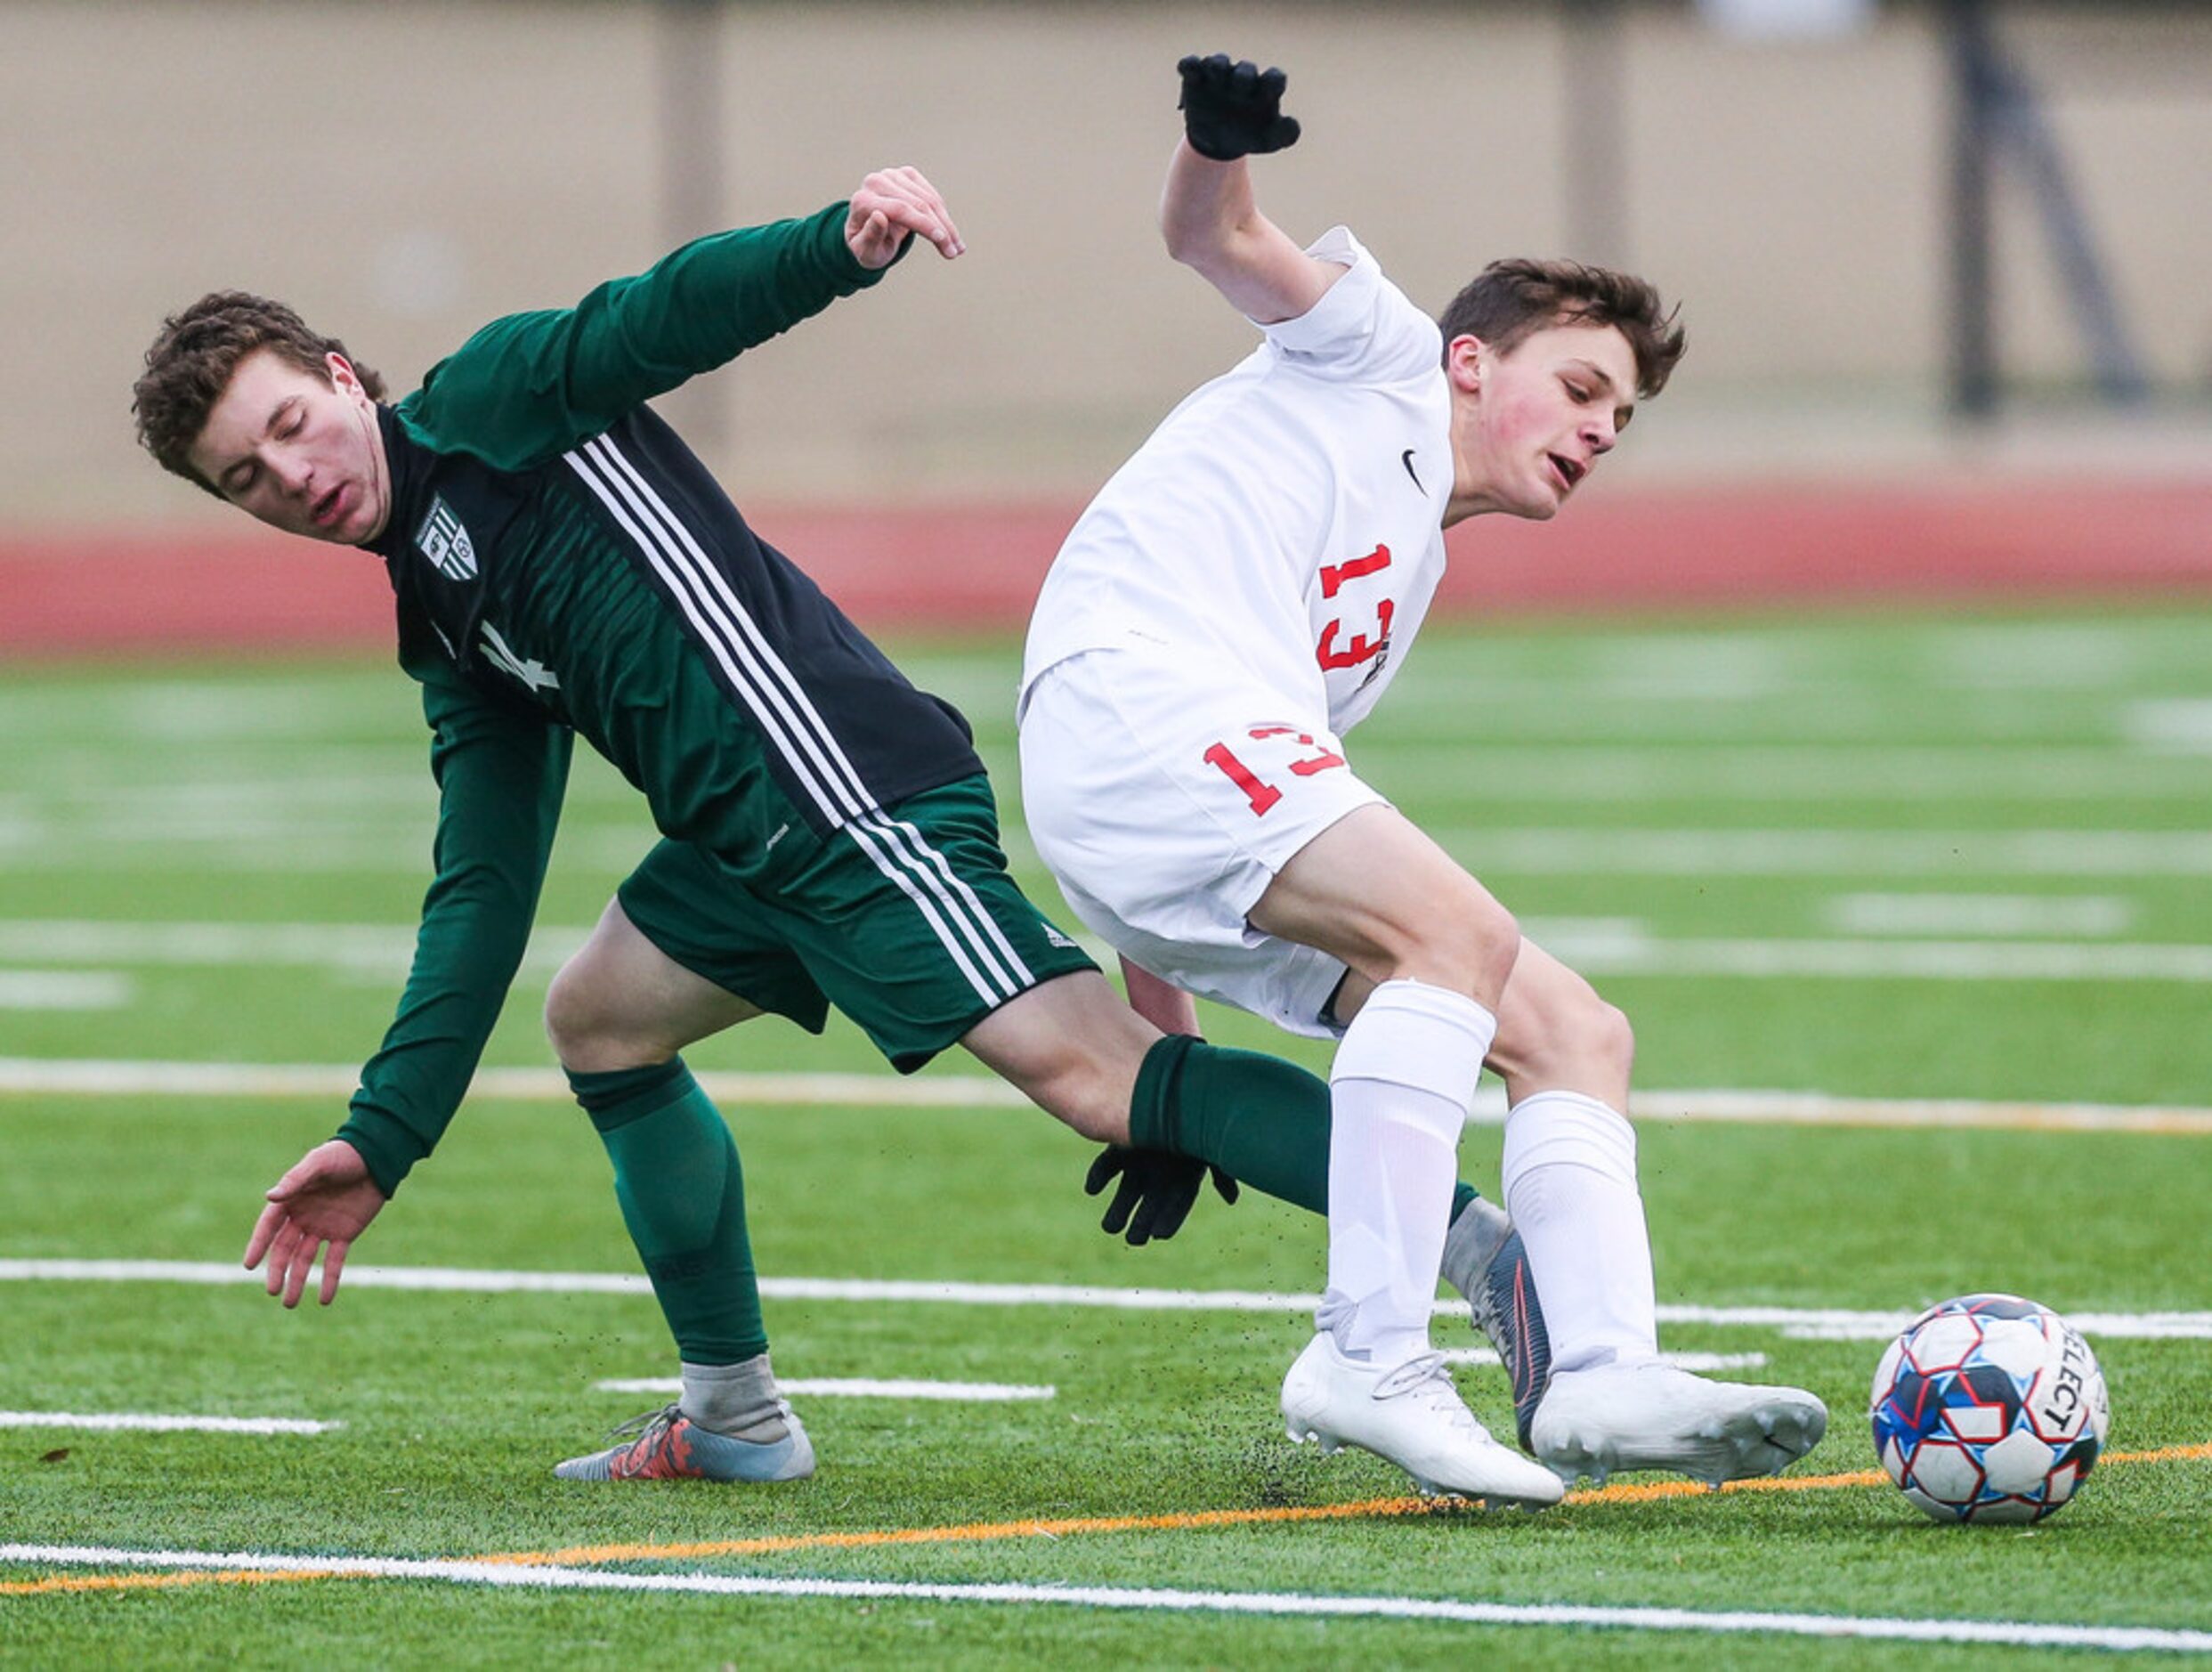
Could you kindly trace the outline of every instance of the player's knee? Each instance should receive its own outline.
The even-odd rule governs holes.
[[[1632,1075],[1634,1052],[1633,1029],[1624,1011],[1601,999],[1585,985],[1577,984],[1577,990],[1555,1005],[1537,1042],[1526,1053],[1529,1071],[1540,1081],[1576,1085],[1627,1085]]]
[[[1405,926],[1405,946],[1398,960],[1401,973],[1473,994],[1495,995],[1503,990],[1520,946],[1520,931],[1513,914],[1479,887],[1472,887],[1459,897],[1438,900],[1420,919]]]
[[[636,1043],[628,1039],[602,982],[596,980],[587,961],[577,957],[563,966],[548,987],[543,1015],[545,1030],[562,1066],[574,1072],[604,1072],[635,1065],[629,1059],[636,1056]]]
[[[571,978],[572,964],[563,965],[549,985],[542,1013],[543,1027],[558,1059],[566,1066],[572,1066],[571,1056],[587,1044],[591,1028],[590,1006],[582,984]]]
[[[1633,1027],[1625,1012],[1592,994],[1588,1004],[1582,1007],[1577,1029],[1580,1035],[1579,1047],[1591,1064],[1600,1071],[1625,1081],[1632,1075],[1635,1046]]]

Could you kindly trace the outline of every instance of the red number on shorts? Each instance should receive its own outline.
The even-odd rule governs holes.
[[[1255,816],[1263,816],[1282,798],[1281,791],[1262,782],[1223,743],[1216,743],[1206,750],[1202,759],[1225,773],[1247,797],[1252,811]]]
[[[1300,744],[1318,750],[1314,756],[1288,762],[1290,770],[1297,775],[1309,776],[1320,771],[1347,764],[1343,757],[1318,746],[1311,735],[1295,732],[1289,726],[1268,726],[1252,729],[1249,735],[1256,740],[1282,735],[1295,735]]]
[[[1265,816],[1282,798],[1282,791],[1260,780],[1226,744],[1218,743],[1206,750],[1202,759],[1225,774],[1245,794],[1254,816]],[[1290,772],[1302,777],[1346,764],[1343,757],[1317,744],[1314,736],[1288,726],[1276,726],[1251,728],[1247,735],[1259,742],[1280,736],[1294,736],[1300,744],[1317,751],[1314,754],[1286,762]]]

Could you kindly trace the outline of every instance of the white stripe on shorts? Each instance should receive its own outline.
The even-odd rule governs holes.
[[[845,830],[889,881],[909,897],[982,1001],[996,1006],[1035,983],[978,898],[911,824],[885,815],[788,666],[778,656],[727,580],[678,517],[607,435],[601,435],[564,458],[638,548],[771,744],[777,749],[832,828]]]

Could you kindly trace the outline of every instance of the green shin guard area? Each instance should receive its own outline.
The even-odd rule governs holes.
[[[765,1352],[767,1344],[745,1218],[742,1173],[738,1153],[725,1122],[679,1060],[664,1067],[618,1075],[570,1076],[579,1100],[587,1108],[614,1168],[616,1191],[624,1219],[684,1360],[702,1365],[734,1365]],[[627,1087],[601,1084],[629,1079]]]
[[[1296,1065],[1257,1052],[1213,1046],[1195,1039],[1171,1035],[1154,1045],[1141,1067],[1131,1110],[1131,1139],[1139,1147],[1163,1149],[1207,1161],[1254,1189],[1317,1213],[1326,1212],[1331,1111],[1327,1083]]]
[[[1240,1182],[1316,1213],[1326,1213],[1332,1108],[1328,1083],[1296,1065],[1263,1053],[1214,1046],[1195,1038],[1171,1035],[1155,1043],[1141,1066],[1132,1100],[1130,1140],[1136,1147],[1166,1150],[1218,1165]],[[1456,1218],[1479,1193],[1463,1181],[1455,1186],[1451,1215]]]

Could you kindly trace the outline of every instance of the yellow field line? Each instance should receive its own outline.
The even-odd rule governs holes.
[[[1325,1520],[1359,1519],[1461,1513],[1456,1500],[1407,1497],[1319,1506],[1178,1513],[1153,1516],[1041,1520],[665,1545],[622,1544],[575,1546],[558,1551],[508,1553],[476,1558],[489,1562],[557,1565],[777,1554],[814,1549],[839,1549],[1134,1531],[1172,1531]],[[1711,1495],[1713,1489],[1688,1481],[1616,1484],[1568,1494],[1568,1505],[1634,1503]],[[1821,1475],[1767,1477],[1725,1483],[1722,1493],[1823,1490],[1885,1484],[1889,1477],[1879,1470]],[[2212,1443],[2144,1452],[2112,1454],[2099,1461],[2106,1465],[2212,1458]]]
[[[1184,1531],[1225,1527],[1462,1513],[1456,1500],[1400,1497],[1327,1505],[1178,1513],[1149,1516],[1038,1519],[937,1527],[783,1536],[706,1542],[578,1546],[552,1551],[493,1554],[466,1559],[492,1564],[569,1566],[620,1562],[669,1561],[717,1557],[1136,1531]],[[357,1574],[230,1570],[156,1574],[67,1577],[0,1584],[0,1596],[77,1591],[149,1589],[202,1584],[373,1577]],[[1768,1477],[1725,1483],[1722,1494],[1827,1490],[1885,1484],[1888,1477],[1878,1470],[1819,1475]],[[1568,1505],[1639,1503],[1677,1497],[1711,1496],[1713,1489],[1689,1481],[1616,1484],[1568,1494]],[[2099,1461],[2105,1466],[2212,1459],[2212,1443],[2110,1455]]]

